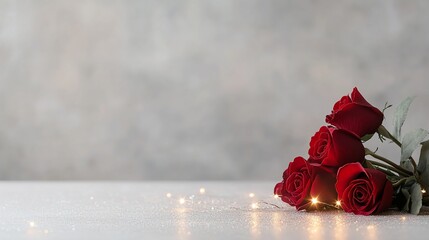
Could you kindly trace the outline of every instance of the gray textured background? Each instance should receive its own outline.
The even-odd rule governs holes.
[[[0,0],[0,179],[279,179],[288,162],[296,155],[306,155],[309,139],[324,121],[324,117],[338,98],[357,85],[369,101],[381,108],[387,100],[395,104],[408,95],[418,96],[411,110],[408,126],[429,128],[429,1],[361,1],[311,1],[307,0],[267,1],[246,0],[130,1],[30,1]],[[396,156],[394,151],[382,149],[389,156]]]

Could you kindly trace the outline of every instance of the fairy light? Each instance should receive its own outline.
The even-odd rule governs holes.
[[[279,198],[279,195],[275,194],[274,193],[274,198],[277,199]]]
[[[35,222],[31,221],[30,220],[29,225],[32,229],[33,228],[35,227]]]
[[[171,193],[167,193],[166,196],[167,198],[171,198],[172,196],[172,194]]]
[[[179,201],[180,204],[184,204],[185,202],[185,198],[180,198]]]
[[[425,191],[427,190],[423,189],[421,191],[423,194],[427,192]]]
[[[252,209],[257,209],[259,207],[257,203],[252,203],[251,206]]]
[[[200,194],[204,194],[206,191],[206,189],[202,187],[202,188],[199,189]]]
[[[318,199],[316,198],[312,198],[311,201],[312,205],[313,203],[314,205],[319,203]]]
[[[337,207],[341,207],[341,201],[339,200],[337,200],[335,204]]]
[[[255,194],[253,193],[249,193],[249,197],[251,198],[255,197]]]

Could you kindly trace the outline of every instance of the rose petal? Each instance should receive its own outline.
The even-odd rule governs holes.
[[[379,213],[390,208],[391,205],[393,200],[393,187],[391,182],[390,181],[386,181],[383,193],[382,192],[381,198],[379,201],[379,205],[376,211],[376,213]]]
[[[383,114],[379,110],[375,108],[357,104],[357,103],[346,104],[339,112],[326,116],[326,122],[332,124],[340,129],[344,129],[351,132],[359,137],[359,138],[367,134],[370,134],[375,132],[381,124],[383,120]]]
[[[308,151],[308,153],[312,162],[321,163],[323,159],[325,159],[330,147],[331,139],[331,135],[328,128],[329,127],[323,126],[311,137],[310,143],[310,147]]]
[[[351,93],[351,98],[352,102],[361,103],[359,104],[365,105],[371,107],[373,106],[367,102],[367,101],[361,94],[358,90],[356,86]]]
[[[310,197],[317,197],[319,201],[327,203],[334,203],[337,199],[337,193],[335,187],[336,177],[336,173],[335,169],[330,168],[326,167],[320,165],[310,164],[312,170],[311,172],[313,177],[312,184],[310,192]]]
[[[371,134],[375,132],[382,122],[384,117],[382,112],[377,108],[376,108],[366,101],[366,100],[361,94],[355,86],[351,94],[351,97],[346,96],[342,97],[339,101],[335,103],[331,114],[327,115],[325,120],[326,122],[335,126],[340,129],[343,129],[351,132],[356,135],[360,138],[367,134]]]
[[[352,102],[351,98],[348,96],[343,96],[339,101],[335,103],[332,111],[334,113],[338,111],[345,105]]]
[[[275,194],[279,196],[283,195],[282,194],[283,184],[283,182],[280,182],[276,184],[274,190],[274,194]]]
[[[386,175],[380,171],[379,171],[375,169],[366,169],[366,173],[367,172],[372,184],[372,195],[375,196],[374,199],[380,199],[382,193],[383,193],[385,185],[385,183],[387,180]]]
[[[350,182],[355,179],[362,175],[367,176],[365,170],[360,163],[349,163],[338,169],[337,176],[336,189],[338,193],[343,192],[347,187]]]
[[[363,162],[365,154],[364,147],[360,139],[348,132],[340,129],[332,130],[332,146],[330,152],[329,158],[330,162],[325,165],[340,166],[344,165],[348,163],[359,162]]]

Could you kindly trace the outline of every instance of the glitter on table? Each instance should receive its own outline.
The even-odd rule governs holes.
[[[0,239],[149,239],[324,239],[426,239],[429,234],[429,213],[426,209],[418,216],[391,211],[383,215],[369,216],[358,216],[340,211],[317,212],[313,213],[299,212],[283,203],[280,199],[272,194],[273,182],[56,182],[1,182],[0,187]]]

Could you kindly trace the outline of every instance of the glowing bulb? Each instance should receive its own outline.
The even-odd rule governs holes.
[[[249,197],[251,198],[255,197],[255,194],[253,193],[249,193]]]
[[[256,203],[252,203],[251,206],[252,209],[257,209],[258,208],[258,204]]]
[[[185,203],[185,199],[184,198],[180,198],[179,201],[180,204],[184,204]]]
[[[48,230],[44,230],[44,233],[47,234],[50,232]]]
[[[199,194],[204,194],[206,192],[205,188],[200,188],[199,192],[201,193]]]
[[[402,219],[400,220],[405,221],[406,219],[406,217],[404,216],[400,218]]]
[[[312,204],[317,204],[319,202],[317,198],[312,198],[311,201]]]
[[[31,221],[30,223],[29,221],[29,225],[31,228],[35,227],[35,222]]]
[[[166,196],[167,198],[171,198],[172,196],[172,194],[171,193],[167,193]]]
[[[425,191],[427,190],[423,189],[421,191],[423,194],[427,192]]]
[[[279,197],[279,195],[275,194],[274,197],[276,199],[280,198]]]
[[[336,205],[337,207],[341,206],[341,201],[339,200],[336,201]]]

